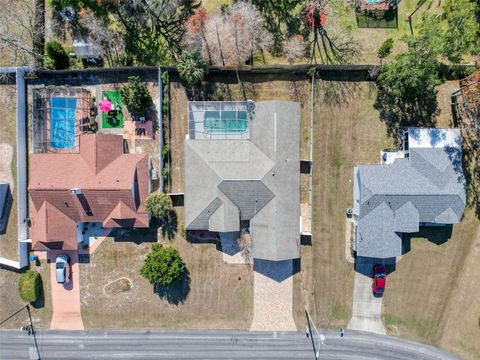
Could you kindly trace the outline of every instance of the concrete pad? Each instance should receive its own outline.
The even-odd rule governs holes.
[[[292,308],[293,304],[293,261],[268,261],[254,259],[254,314],[250,330],[255,331],[297,331],[296,326],[294,321]]]
[[[52,297],[52,312],[51,329],[74,330],[83,330],[84,327],[81,315],[80,296],[79,271],[78,260],[78,255],[77,251],[49,251],[48,258],[50,262]],[[55,268],[55,263],[56,257],[60,254],[65,254],[69,256],[71,273],[70,282],[64,285],[56,283]]]
[[[373,295],[372,288],[372,279],[369,277],[359,272],[355,272],[355,277],[353,299],[352,317],[348,325],[348,329],[367,331],[385,335],[385,329],[382,322],[381,315],[383,298],[378,298]]]

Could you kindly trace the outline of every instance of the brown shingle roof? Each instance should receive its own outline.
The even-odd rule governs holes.
[[[76,222],[107,222],[113,226],[110,215],[121,203],[122,211],[115,219],[116,227],[123,226],[148,227],[148,217],[144,209],[144,200],[148,192],[148,156],[144,154],[123,154],[123,136],[107,134],[85,134],[80,136],[80,154],[30,154],[30,168],[29,191],[31,203],[30,209],[32,224],[33,249],[42,248],[42,243],[63,241],[62,249],[76,247]],[[78,195],[72,194],[71,188],[80,188],[82,193]]]

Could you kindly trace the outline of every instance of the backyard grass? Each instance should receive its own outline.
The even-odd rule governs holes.
[[[224,265],[221,252],[217,251],[214,244],[191,244],[178,235],[171,245],[178,249],[186,264],[190,281],[181,282],[170,291],[163,288],[156,291],[139,273],[144,258],[150,250],[151,242],[114,241],[112,237],[105,240],[91,257],[89,263],[80,265],[81,300],[83,323],[88,328],[213,328],[224,328],[247,329],[250,325],[253,314],[253,273],[250,265]],[[130,280],[131,288],[111,295],[112,282],[121,278]]]

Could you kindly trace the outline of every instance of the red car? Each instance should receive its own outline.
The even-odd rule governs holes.
[[[386,281],[386,270],[385,266],[381,265],[375,265],[373,270],[373,284],[372,282],[373,293],[379,296],[383,296],[385,287]]]

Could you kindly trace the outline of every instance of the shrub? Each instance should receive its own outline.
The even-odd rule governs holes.
[[[170,176],[170,168],[168,164],[165,164],[163,169],[162,170],[162,177],[164,180],[168,180]]]
[[[20,276],[19,283],[19,292],[21,299],[27,302],[34,302],[40,297],[41,287],[41,278],[39,273],[34,270],[28,270]]]
[[[145,201],[145,207],[147,212],[152,216],[158,218],[166,218],[169,214],[172,208],[172,202],[170,197],[166,194],[162,192],[157,191],[152,193],[148,195]]]
[[[120,92],[123,100],[128,109],[132,114],[137,115],[144,115],[149,109],[152,104],[152,100],[146,84],[142,82],[138,76],[132,76],[128,78],[128,84],[121,88]]]
[[[46,68],[58,70],[63,70],[68,68],[70,64],[70,61],[68,53],[61,43],[55,40],[53,40],[46,43],[45,48],[45,52],[44,65]]]
[[[170,149],[168,145],[164,145],[162,149],[162,158],[165,160],[167,160],[169,156],[170,152]]]
[[[140,274],[152,284],[157,285],[169,286],[181,278],[185,270],[185,265],[179,253],[176,249],[169,247],[163,247],[159,244],[152,244],[152,252],[148,254],[140,271]]]
[[[390,55],[392,51],[394,42],[392,38],[387,38],[389,39],[385,40],[379,48],[377,52],[377,56],[380,60],[381,61]]]
[[[184,80],[187,84],[191,86],[200,83],[208,72],[208,64],[206,60],[202,58],[201,54],[197,51],[192,52],[187,52],[183,53],[178,62],[176,67],[182,80]]]

